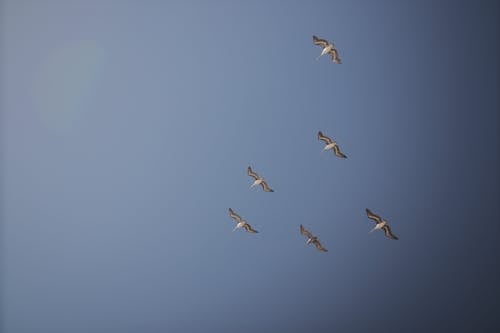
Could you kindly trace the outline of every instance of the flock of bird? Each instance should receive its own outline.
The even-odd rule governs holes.
[[[316,58],[317,60],[322,56],[327,54],[331,55],[331,60],[338,65],[342,63],[339,54],[332,41],[331,43],[324,39],[321,39],[313,35],[313,43],[323,48],[320,55]],[[376,230],[383,230],[387,238],[397,240],[398,238],[392,232],[387,221],[383,219],[378,215],[372,212],[370,209],[366,208],[367,217],[375,222],[375,226],[371,229],[370,233]],[[345,159],[347,157],[340,149],[339,145],[333,140],[319,131],[317,135],[317,138],[325,143],[324,151],[332,150],[336,157]],[[229,216],[236,221],[236,225],[233,230],[234,231],[243,227],[248,233],[259,233],[254,228],[231,208],[228,208]],[[261,186],[264,192],[274,192],[264,178],[260,176],[252,170],[251,166],[248,166],[247,173],[254,180],[250,187]],[[306,244],[312,244],[316,247],[318,251],[327,252],[328,250],[324,248],[317,237],[301,225],[300,226],[300,233],[307,238]]]

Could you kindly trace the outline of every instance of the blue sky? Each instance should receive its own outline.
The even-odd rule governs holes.
[[[494,331],[500,327],[498,313],[499,205],[498,4],[485,1],[297,1],[215,2],[187,1],[4,1],[0,1],[1,140],[1,329],[5,332],[231,332],[377,331],[390,332]],[[400,241],[387,240],[381,232],[367,234],[372,225],[363,212],[367,207],[387,218]],[[312,34],[334,41],[344,63],[333,65],[312,42]],[[319,129],[336,140],[348,157],[345,161],[321,151],[324,145],[315,138]],[[275,193],[249,189],[248,165],[268,180]],[[232,230],[234,224],[226,210],[231,207],[259,231],[258,235]],[[301,223],[318,236],[329,253],[318,253],[298,232]]]

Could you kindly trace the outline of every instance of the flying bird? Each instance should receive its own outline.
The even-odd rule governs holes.
[[[317,60],[322,56],[326,54],[330,54],[332,58],[332,62],[333,61],[338,64],[341,64],[341,60],[339,57],[338,52],[335,48],[333,43],[328,42],[327,40],[318,38],[318,37],[313,35],[313,43],[322,47],[323,48],[321,54],[315,59]]]
[[[300,226],[300,233],[308,238],[306,242],[306,244],[310,244],[311,243],[315,245],[318,250],[323,252],[327,252],[328,250],[323,247],[316,236],[314,236],[307,230],[301,225]]]
[[[343,158],[347,158],[347,156],[341,152],[339,147],[337,143],[328,137],[324,135],[320,130],[317,135],[318,136],[318,140],[320,140],[324,141],[326,145],[325,146],[323,150],[328,150],[333,149],[334,154],[338,157]]]
[[[248,175],[253,178],[255,180],[251,186],[250,185],[251,188],[258,185],[261,185],[263,190],[266,192],[274,192],[274,190],[270,188],[266,181],[251,169],[251,166],[248,166],[247,171]]]
[[[390,238],[391,239],[398,240],[398,236],[397,238],[392,232],[387,222],[387,221],[384,220],[379,216],[370,211],[367,207],[366,211],[368,218],[374,220],[376,224],[375,227],[369,232],[372,232],[379,229],[383,229],[386,237]]]
[[[244,220],[230,208],[228,209],[230,217],[234,219],[237,223],[234,229],[233,228],[233,233],[236,229],[240,228],[244,228],[247,232],[252,233],[258,233],[258,231],[254,229]]]

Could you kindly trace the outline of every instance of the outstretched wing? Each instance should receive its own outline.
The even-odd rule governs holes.
[[[318,140],[320,140],[324,141],[327,145],[332,143],[333,141],[328,137],[324,135],[323,134],[321,131],[319,131],[317,137],[318,135]]]
[[[255,179],[255,180],[259,179],[259,177],[257,173],[253,172],[253,171],[250,166],[248,166],[247,171],[248,175]]]
[[[258,231],[254,229],[247,223],[245,223],[243,227],[244,227],[247,232],[252,233],[258,233]]]
[[[328,46],[328,44],[329,44],[327,40],[318,38],[317,36],[313,35],[313,42],[315,45],[319,45],[324,48]]]
[[[370,219],[374,220],[377,224],[382,222],[382,221],[381,217],[373,213],[370,209],[366,208],[367,217]]]
[[[313,238],[314,236],[306,229],[301,225],[300,226],[300,233],[305,236],[309,238]]]
[[[228,209],[230,217],[237,221],[239,224],[242,220],[243,219],[230,208]]]
[[[331,56],[332,61],[338,64],[341,64],[341,60],[338,53],[337,49],[333,48],[328,52]]]
[[[315,239],[317,240],[313,241],[314,244],[318,250],[323,252],[327,252],[328,250],[324,248],[321,244],[319,240]]]
[[[336,144],[333,148],[334,154],[338,157],[343,158],[347,158],[347,156],[341,152],[339,146],[337,145]]]
[[[260,184],[265,192],[274,192],[274,190],[270,188],[268,184],[266,183],[268,182],[262,181],[262,183]]]
[[[391,239],[398,240],[398,237],[393,234],[388,224],[386,224],[382,229],[384,230],[385,234],[385,236]]]

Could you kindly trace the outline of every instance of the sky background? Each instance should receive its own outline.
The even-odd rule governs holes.
[[[55,1],[2,0],[0,6],[1,207],[0,324],[1,333],[34,332],[243,332],[486,332],[500,331],[500,281],[499,74],[499,4],[495,1],[198,1]],[[322,49],[312,44],[312,34],[334,41],[344,63],[335,66],[327,57],[316,60]],[[364,213],[367,207],[386,218],[399,241],[388,240],[381,232],[367,233],[373,226]],[[336,140],[349,158],[343,160],[321,151],[324,146],[315,136],[319,129]],[[227,212],[230,206],[261,233],[232,232],[234,225]],[[263,193],[260,188],[249,189],[248,165],[267,179],[275,193]],[[317,235],[329,252],[321,254],[298,233],[300,223]]]

